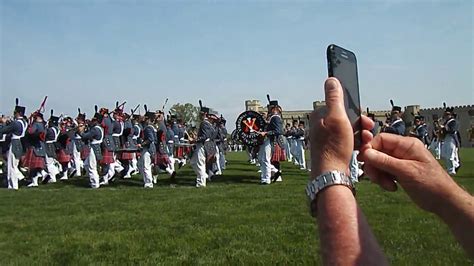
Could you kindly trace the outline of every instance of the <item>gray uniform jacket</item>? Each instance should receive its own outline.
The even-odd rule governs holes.
[[[142,151],[144,152],[148,151],[152,157],[156,155],[157,132],[157,131],[153,125],[149,124],[144,127],[143,131],[144,131],[143,141],[142,145],[143,149]]]
[[[103,145],[108,151],[112,151],[112,152],[116,150],[115,143],[112,135],[113,133],[113,127],[114,127],[112,118],[111,117],[107,117],[103,119],[102,123],[102,127],[104,130],[104,134]]]
[[[461,140],[459,132],[459,124],[457,120],[453,118],[445,122],[445,131],[446,135],[450,135],[455,141],[456,146],[459,147],[461,144]]]
[[[33,148],[34,154],[39,157],[45,157],[46,155],[45,149],[45,145],[42,139],[45,133],[45,127],[43,123],[41,122],[35,122],[29,127],[28,132],[28,143],[29,147]]]
[[[389,125],[389,126],[384,129],[384,132],[393,134],[402,135],[402,136],[405,135],[405,131],[406,129],[404,121],[402,119],[398,119],[394,121]]]
[[[102,157],[101,144],[104,139],[104,130],[98,125],[93,127],[83,134],[81,136],[84,141],[88,141],[90,146],[96,157],[96,160],[102,160]]]
[[[45,140],[46,148],[46,152],[47,156],[52,158],[56,158],[57,142],[56,144],[59,134],[59,129],[56,127],[49,127],[46,131],[46,136]]]
[[[25,135],[27,128],[27,122],[23,119],[16,119],[16,120],[5,126],[0,129],[0,134],[6,134],[10,136],[11,138],[10,146],[12,150],[12,152],[15,156],[16,158],[20,158],[25,152],[25,150],[22,144],[21,140]]]
[[[207,160],[211,159],[217,153],[216,144],[214,140],[217,134],[215,129],[212,125],[208,120],[203,120],[205,121],[201,122],[197,136],[196,142],[199,143],[203,144]]]

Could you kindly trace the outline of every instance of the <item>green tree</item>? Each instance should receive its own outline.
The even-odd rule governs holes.
[[[183,104],[178,103],[173,105],[170,109],[170,113],[177,116],[177,117],[181,119],[189,125],[193,124],[196,125],[199,123],[199,107],[195,106],[191,103],[187,103]]]

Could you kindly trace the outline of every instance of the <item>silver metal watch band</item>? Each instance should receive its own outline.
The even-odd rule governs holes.
[[[316,217],[316,208],[315,199],[317,198],[317,194],[326,188],[335,185],[342,185],[348,187],[355,195],[355,190],[353,184],[348,176],[344,172],[336,171],[331,171],[322,174],[316,177],[316,178],[309,182],[306,188],[306,193],[308,197],[310,205],[310,209],[312,216]]]

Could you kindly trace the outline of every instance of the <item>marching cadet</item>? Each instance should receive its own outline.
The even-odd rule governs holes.
[[[446,166],[448,174],[455,175],[458,170],[461,166],[459,159],[458,153],[458,149],[460,146],[459,124],[455,118],[454,109],[453,107],[447,107],[444,103],[445,107],[445,111],[443,115],[444,123],[442,130],[442,134],[444,137],[444,141],[441,148],[441,156],[445,161]]]
[[[131,117],[128,113],[123,113],[122,118],[123,116],[123,133],[120,140],[122,147],[122,151],[118,153],[118,158],[124,168],[124,173],[123,178],[131,178],[132,171],[134,170],[132,164],[133,159],[136,158],[136,143],[133,138],[134,134],[134,128]]]
[[[60,172],[58,176],[60,180],[68,180],[68,173],[69,167],[71,160],[71,156],[73,152],[73,147],[71,137],[74,132],[72,131],[73,127],[73,121],[71,117],[63,117],[62,121],[59,124],[59,136],[56,143],[56,158],[60,166]]]
[[[153,183],[157,183],[157,175],[160,170],[167,172],[170,176],[171,181],[175,181],[176,172],[174,170],[174,160],[172,156],[169,155],[173,153],[174,145],[174,134],[170,126],[170,119],[165,120],[164,113],[160,110],[155,113],[156,115],[155,128],[157,129],[155,147],[156,145],[156,153],[154,159],[154,173],[156,173],[153,178]]]
[[[6,151],[7,153],[8,147],[7,134],[1,134],[0,132],[0,178],[2,174],[3,175],[4,172],[6,172],[5,165]],[[0,117],[0,130],[8,124],[6,123],[10,121],[2,114]]]
[[[120,174],[124,169],[119,159],[121,158],[121,150],[123,145],[121,141],[124,130],[124,113],[122,108],[124,104],[119,105],[117,101],[115,110],[113,112],[112,130],[113,148],[114,146],[113,155],[114,161],[110,165],[107,174],[108,181],[113,180],[116,173]],[[104,177],[104,182],[106,180]]]
[[[182,144],[175,148],[175,158],[178,162],[178,167],[179,169],[186,164],[186,155],[187,157],[186,147],[183,146],[183,144],[186,144],[186,139],[187,135],[186,128],[182,119],[178,119],[177,128],[178,144]]]
[[[22,163],[23,167],[29,168],[29,177],[31,178],[31,182],[28,187],[38,187],[38,179],[40,175],[41,177],[41,172],[45,166],[45,159],[46,155],[44,147],[45,126],[44,125],[43,115],[40,111],[36,111],[31,115],[32,121],[28,128],[27,135],[27,146],[26,153],[23,159]]]
[[[101,125],[103,119],[103,115],[97,112],[97,105],[96,108],[96,112],[92,118],[90,122],[89,129],[87,132],[84,132],[85,128],[85,124],[78,127],[78,132],[80,135],[82,140],[88,142],[88,146],[90,149],[84,162],[84,167],[89,177],[91,189],[92,188],[96,189],[100,187],[99,173],[97,169],[99,161],[103,159],[102,150],[101,146],[104,139],[105,134],[104,130]]]
[[[215,152],[215,160],[211,163],[209,164],[207,168],[209,179],[210,181],[213,176],[217,176],[222,175],[222,170],[220,166],[220,156],[218,144],[217,144],[220,139],[220,133],[218,128],[219,118],[216,112],[211,112],[208,116],[208,118],[212,125],[214,130],[213,134],[211,139],[214,141],[216,154]]]
[[[402,114],[401,108],[400,106],[396,106],[393,104],[393,100],[389,100],[392,106],[392,108],[390,116],[390,123],[385,126],[383,130],[383,132],[388,133],[400,135],[405,135],[405,133],[406,127],[404,122],[401,118]]]
[[[191,165],[196,175],[196,187],[206,187],[206,182],[209,177],[207,171],[207,165],[215,158],[216,150],[216,146],[214,142],[213,138],[215,131],[208,117],[210,109],[207,107],[203,107],[201,101],[199,101],[200,107],[200,117],[202,120],[196,138],[191,141],[197,144],[191,160]]]
[[[155,112],[149,112],[145,104],[145,111],[146,111],[143,122],[143,141],[137,145],[141,151],[141,155],[138,164],[139,169],[142,176],[145,188],[153,188],[153,179],[152,168],[154,159],[156,155],[157,131],[153,124],[156,117]]]
[[[291,152],[291,143],[293,138],[291,130],[291,125],[292,124],[288,123],[285,125],[284,134],[287,140],[285,149],[288,162],[292,162],[293,160],[293,156]]]
[[[419,115],[415,115],[414,118],[414,130],[409,133],[410,136],[415,137],[422,141],[426,148],[430,144],[428,130],[426,125],[424,121],[424,116]]]
[[[101,125],[104,130],[104,134],[102,153],[102,160],[99,161],[102,166],[102,172],[104,172],[102,179],[101,185],[108,185],[110,180],[115,174],[115,159],[116,161],[115,151],[120,147],[115,147],[115,142],[113,134],[114,134],[114,121],[109,113],[109,109],[105,108],[100,108],[99,112],[103,117]]]
[[[59,117],[53,115],[53,110],[51,110],[51,115],[48,121],[48,127],[46,131],[45,143],[46,147],[46,164],[47,176],[43,179],[43,183],[56,183],[56,177],[60,172],[57,166],[57,155],[56,151],[57,147],[57,141],[60,133],[59,126]]]
[[[304,121],[300,121],[298,125],[298,129],[297,127],[293,136],[296,144],[295,147],[295,153],[296,161],[298,162],[298,166],[300,166],[300,170],[306,170],[305,151],[304,153],[305,143],[305,128]]]
[[[292,154],[293,162],[294,164],[298,166],[301,165],[301,161],[299,161],[298,154],[297,154],[299,149],[296,135],[298,128],[298,120],[295,120],[295,118],[292,122],[292,127],[290,128],[290,132],[289,134],[291,135],[290,142],[290,153]]]
[[[441,143],[442,145],[441,132],[442,130],[437,117],[436,116],[436,120],[434,117],[432,132],[431,133],[431,142],[429,146],[429,149],[437,160],[441,159]]]
[[[84,128],[86,124],[86,114],[81,112],[80,108],[78,108],[78,114],[74,122],[75,122],[74,127],[72,141],[72,163],[73,169],[68,177],[76,176],[77,177],[81,176],[82,170],[84,167],[84,163],[81,157],[81,151],[86,148],[81,136],[77,131],[77,128],[81,127]]]
[[[141,143],[141,135],[143,131],[143,128],[141,122],[141,116],[139,115],[133,114],[133,110],[132,113],[131,121],[132,125],[132,131],[131,140],[129,140],[131,144],[130,145],[132,148],[137,149],[138,142],[139,143]],[[131,175],[135,174],[138,172],[137,159],[137,153],[136,151],[132,153],[131,154],[132,158],[127,172],[124,178],[131,178]]]
[[[218,161],[221,171],[222,171],[226,169],[226,161],[225,157],[227,148],[228,147],[227,140],[227,135],[228,133],[226,127],[226,121],[222,115],[221,116],[219,120],[218,127],[219,136],[217,144],[219,152],[219,163]]]
[[[155,167],[169,173],[171,182],[175,182],[176,172],[174,166],[174,158],[168,155],[173,153],[174,145],[174,139],[172,144],[168,141],[174,137],[174,133],[166,124],[170,125],[170,120],[165,121],[165,117],[163,111],[159,110],[156,117],[157,133],[156,151],[155,162]],[[156,183],[156,177],[155,175],[153,182]]]
[[[380,131],[381,129],[381,125],[383,125],[383,123],[375,118],[375,114],[370,112],[368,106],[367,109],[367,117],[369,117],[374,123],[374,127],[370,130],[373,136],[377,135]]]
[[[19,168],[20,159],[24,152],[23,146],[21,140],[25,135],[27,130],[28,124],[24,117],[26,108],[18,105],[19,103],[18,99],[16,99],[16,104],[13,115],[14,121],[0,129],[0,134],[11,135],[11,140],[8,149],[6,158],[7,164],[7,177],[8,189],[18,189],[18,180],[25,179]]]
[[[281,116],[282,109],[281,108],[276,100],[270,100],[269,94],[267,96],[269,103],[268,107],[269,115],[268,124],[265,130],[260,132],[260,135],[264,137],[264,141],[259,150],[258,154],[261,166],[261,184],[267,185],[274,181],[282,181],[281,175],[280,162],[286,160],[284,148],[280,140],[283,133],[283,124]],[[272,179],[272,165],[277,169]]]

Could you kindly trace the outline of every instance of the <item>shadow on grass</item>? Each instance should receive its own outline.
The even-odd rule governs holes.
[[[215,176],[213,177],[211,182],[214,183],[228,183],[226,184],[233,183],[238,183],[255,184],[259,184],[260,180],[259,175],[251,176],[246,175],[230,174],[224,174],[220,176]]]

